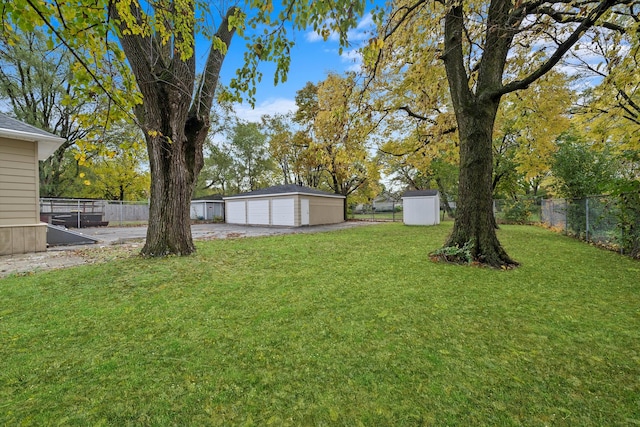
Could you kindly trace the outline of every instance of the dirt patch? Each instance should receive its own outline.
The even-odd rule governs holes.
[[[46,252],[18,255],[0,256],[0,278],[12,275],[24,275],[42,271],[108,261],[131,256],[138,253],[144,244],[144,237],[146,233],[146,227],[102,227],[90,229],[82,229],[82,233],[102,241],[96,245],[51,248]],[[312,233],[331,231],[354,227],[371,225],[376,223],[367,222],[350,221],[342,223],[327,225],[294,228],[288,227],[279,228],[273,227],[240,226],[222,223],[208,224],[197,224],[192,226],[192,232],[194,240],[204,240],[266,236],[285,234]]]
[[[128,244],[106,246],[102,245],[98,247],[94,246],[78,248],[66,248],[63,250],[50,250],[46,252],[16,255],[0,256],[0,278],[12,275],[26,275],[35,273],[41,271],[51,270],[101,262],[105,262],[134,255],[140,250],[141,244]]]

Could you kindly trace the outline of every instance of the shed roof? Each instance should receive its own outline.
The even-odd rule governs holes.
[[[213,195],[203,196],[200,197],[190,199],[193,201],[216,201],[223,200],[223,198],[221,195],[217,194]]]
[[[332,197],[345,198],[345,196],[331,193],[312,188],[302,186],[293,184],[289,184],[285,185],[280,185],[256,190],[232,196],[224,197],[224,199],[237,198],[263,197],[277,195],[303,194],[326,197]]]
[[[66,140],[55,135],[38,128],[30,125],[1,113],[0,114],[0,137],[25,141],[38,142],[38,160],[44,160],[50,156]]]
[[[416,190],[414,191],[407,191],[403,194],[402,198],[409,197],[419,197],[430,196],[434,196],[438,195],[438,191],[436,190]]]

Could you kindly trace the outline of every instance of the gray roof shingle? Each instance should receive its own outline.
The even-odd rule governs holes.
[[[412,191],[406,191],[403,195],[402,197],[410,197],[429,196],[435,196],[439,193],[438,192],[437,190],[416,190]]]
[[[331,193],[312,188],[302,186],[293,184],[288,184],[286,185],[280,185],[256,190],[232,196],[226,197],[225,198],[256,196],[263,196],[293,193],[299,193],[324,196],[341,196],[336,194]]]
[[[12,131],[25,132],[23,133],[33,134],[41,136],[52,137],[58,137],[53,134],[40,129],[10,117],[5,114],[0,113],[0,129],[4,129]]]

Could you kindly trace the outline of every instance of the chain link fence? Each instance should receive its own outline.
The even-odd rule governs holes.
[[[498,222],[526,224],[539,223],[550,228],[589,242],[612,249],[633,257],[640,257],[640,195],[633,192],[614,196],[610,195],[594,196],[582,199],[544,199],[498,200],[494,201],[495,218]]]
[[[620,253],[636,257],[640,256],[640,194],[623,194],[614,196],[609,195],[595,196],[582,199],[555,199],[543,200],[543,213],[542,222],[550,227],[562,230],[567,234],[586,241],[620,251]]]
[[[403,222],[403,216],[402,205],[398,205],[394,210],[380,210],[374,209],[370,206],[366,206],[362,209],[353,209],[349,211],[348,216],[349,219],[365,221],[378,221]]]

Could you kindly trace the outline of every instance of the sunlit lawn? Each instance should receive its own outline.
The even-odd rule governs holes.
[[[146,260],[137,258],[0,280],[0,425],[370,425],[529,425],[606,426],[640,424],[640,263],[539,228],[507,225],[498,233],[509,253],[523,264],[517,270],[505,271],[431,263],[427,254],[441,245],[451,226],[409,227],[393,223],[328,233],[199,242],[195,257]]]

